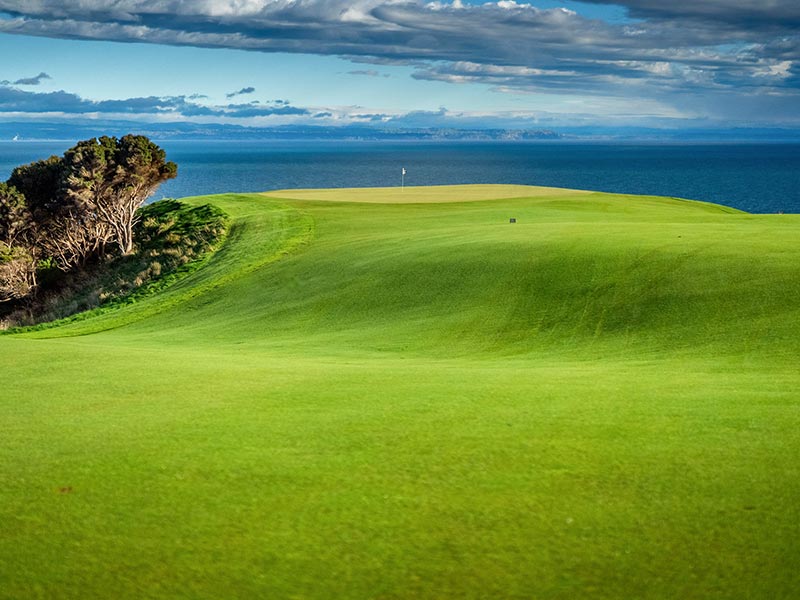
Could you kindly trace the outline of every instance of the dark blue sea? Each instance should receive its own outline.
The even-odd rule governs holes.
[[[657,144],[542,142],[533,143],[287,142],[176,141],[159,143],[179,166],[179,178],[162,185],[155,197],[176,197],[236,191],[246,192],[288,188],[387,186],[399,185],[401,167],[407,168],[406,185],[485,183],[515,183],[687,198],[714,202],[757,213],[800,213],[800,144]],[[5,180],[14,166],[62,152],[72,144],[65,142],[4,142],[0,144],[0,180]]]

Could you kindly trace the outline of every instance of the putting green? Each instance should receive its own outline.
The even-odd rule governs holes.
[[[234,220],[227,242],[203,267],[167,290],[131,306],[46,329],[0,336],[3,380],[0,418],[0,598],[793,598],[800,582],[800,280],[800,216],[752,215],[708,203],[515,186],[451,186],[429,189],[283,191],[187,199],[221,206]]]
[[[403,204],[408,203],[444,203],[519,198],[546,197],[557,197],[561,198],[591,193],[586,191],[536,186],[515,185],[477,184],[471,185],[416,186],[381,188],[308,189],[282,190],[266,192],[265,196],[289,199],[344,202],[381,203]]]

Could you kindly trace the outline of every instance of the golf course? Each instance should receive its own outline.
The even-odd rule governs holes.
[[[0,599],[272,599],[791,599],[800,597],[800,215],[755,215],[718,205],[681,199],[509,185],[273,191],[185,198],[189,205],[214,204],[231,219],[225,242],[202,265],[163,290],[129,304],[0,335]]]

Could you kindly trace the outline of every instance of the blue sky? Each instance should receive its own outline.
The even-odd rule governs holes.
[[[266,126],[288,124],[534,128],[600,124],[667,127],[729,127],[752,126],[800,127],[800,2],[784,0],[673,0],[632,0],[580,2],[536,1],[525,3],[418,2],[401,0],[197,0],[83,0],[0,1],[0,119],[31,120],[121,118],[152,123],[183,121]]]

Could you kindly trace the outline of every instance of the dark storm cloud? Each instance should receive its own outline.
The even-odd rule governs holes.
[[[84,0],[79,3],[66,3],[61,0],[0,0],[0,11],[11,16],[0,20],[0,31],[53,37],[128,41],[265,51],[338,55],[365,63],[414,66],[417,78],[458,83],[483,83],[504,90],[568,93],[577,92],[612,95],[632,92],[664,101],[695,93],[719,94],[726,89],[730,97],[750,94],[798,96],[797,64],[800,60],[800,4],[795,0],[671,0],[587,0],[599,4],[624,5],[633,19],[619,24],[589,19],[565,8],[544,9],[511,0],[475,5],[395,0],[213,0],[186,2],[179,0]]]
[[[232,98],[237,96],[251,94],[256,91],[254,87],[250,86],[249,87],[245,87],[237,91],[231,92],[226,94],[226,98]]]

